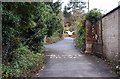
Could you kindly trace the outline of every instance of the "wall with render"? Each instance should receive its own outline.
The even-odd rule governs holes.
[[[119,47],[120,41],[120,31],[119,33],[120,27],[120,6],[119,6],[113,10],[104,16],[103,15],[102,22],[102,35],[103,47],[102,45],[103,49],[103,55],[109,60],[113,63],[115,63],[112,65],[116,65],[118,62],[118,55],[120,51]]]

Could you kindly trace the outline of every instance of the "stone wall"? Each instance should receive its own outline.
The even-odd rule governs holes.
[[[118,62],[118,55],[120,51],[119,47],[120,41],[120,37],[119,39],[120,35],[119,33],[120,25],[120,8],[117,9],[108,14],[102,18],[102,33],[103,47],[103,55],[109,60],[113,63],[115,63],[112,65],[116,65]]]
[[[119,58],[118,56],[119,60],[119,65],[120,63],[120,10],[119,8],[118,13],[119,13],[118,18],[119,16],[118,21],[118,50],[119,56],[118,54]]]

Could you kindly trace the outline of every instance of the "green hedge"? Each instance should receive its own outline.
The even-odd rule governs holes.
[[[80,50],[85,51],[85,35],[86,31],[85,33],[85,27],[83,25],[82,27],[78,27],[78,28],[76,32],[75,39],[75,43],[76,47],[82,49]]]
[[[55,32],[54,33],[51,37],[47,37],[47,42],[46,40],[47,43],[45,44],[50,44],[55,43],[61,40],[62,38],[63,40],[63,35],[61,33]]]
[[[35,65],[40,64],[42,65],[43,63],[44,56],[42,52],[43,50],[42,48],[44,43],[43,42],[44,36],[46,35],[50,37],[51,36],[56,32],[62,33],[62,27],[60,19],[60,4],[59,2],[53,3],[51,2],[47,3],[39,2],[41,3],[29,2],[13,2],[7,3],[9,2],[3,2],[2,5],[2,48],[2,63],[3,71],[2,73],[3,77],[7,77],[18,76],[16,77],[22,76],[26,76],[29,71],[30,68]]]
[[[29,47],[24,46],[20,46],[20,48],[19,48],[14,51],[13,50],[14,55],[14,59],[11,63],[7,63],[7,65],[3,64],[2,68],[3,66],[3,75],[2,73],[3,77],[17,77],[24,76],[28,76],[29,73],[28,73],[34,65],[35,68],[37,64],[38,65],[43,65],[44,59],[44,54],[40,53],[36,53],[33,51],[31,51],[27,48]]]
[[[85,35],[86,37],[85,33],[86,35],[85,23],[85,19],[86,15],[84,14],[79,15],[80,18],[76,21],[76,25],[77,27],[75,34],[75,43],[76,47],[82,50],[83,51],[85,51]]]

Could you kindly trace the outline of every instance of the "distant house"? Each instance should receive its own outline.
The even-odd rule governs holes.
[[[66,31],[68,34],[70,38],[73,34],[74,36],[74,33],[75,31],[70,32],[72,31]]]

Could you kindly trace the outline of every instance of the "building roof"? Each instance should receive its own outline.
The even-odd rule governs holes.
[[[120,8],[120,4],[119,6],[115,8],[109,12],[102,16],[102,18],[103,18],[108,15],[117,10]]]

